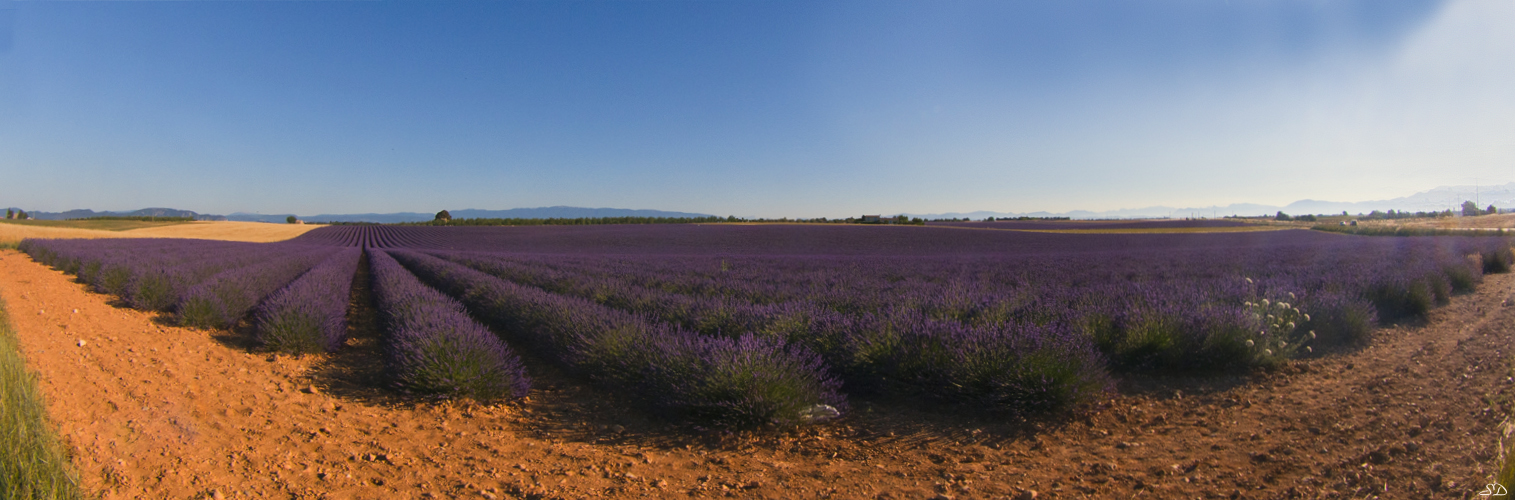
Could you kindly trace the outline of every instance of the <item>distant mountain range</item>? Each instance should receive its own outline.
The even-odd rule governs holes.
[[[197,220],[215,221],[220,220],[228,220],[226,216],[201,214],[191,211],[166,208],[146,208],[128,212],[113,212],[107,211],[101,212],[85,209],[79,209],[56,213],[48,212],[28,212],[28,215],[40,220],[61,220],[108,216],[131,217],[187,217]]]
[[[547,207],[500,210],[465,209],[448,211],[454,219],[477,218],[511,218],[534,219],[559,218],[651,217],[710,217],[706,214],[654,210],[555,206]],[[296,217],[302,220],[313,223],[340,222],[358,222],[389,223],[429,221],[435,219],[435,213],[400,212],[402,213],[329,214]],[[239,212],[226,216],[226,220],[284,223],[290,214],[267,215]]]
[[[1188,207],[1156,206],[1106,211],[1091,211],[1079,210],[1056,213],[1043,211],[1033,212],[1001,212],[983,211],[904,215],[928,219],[963,218],[982,219],[989,217],[1068,217],[1074,219],[1124,219],[1128,218],[1256,216],[1273,215],[1280,211],[1291,215],[1312,214],[1339,214],[1344,211],[1353,214],[1367,213],[1375,210],[1388,211],[1430,212],[1451,209],[1456,211],[1464,201],[1475,201],[1481,207],[1492,205],[1501,208],[1515,208],[1515,183],[1492,186],[1445,186],[1403,197],[1385,200],[1357,202],[1339,202],[1312,200],[1301,200],[1282,206],[1241,203],[1222,206]]]
[[[1474,200],[1482,207],[1515,208],[1515,183],[1493,186],[1445,186],[1403,197],[1386,200],[1351,202],[1301,200],[1282,206],[1242,203],[1223,206],[1195,207],[1152,206],[1141,208],[1104,211],[1034,212],[1000,212],[986,211],[921,214],[908,213],[904,215],[926,219],[1008,217],[1067,217],[1075,219],[1110,219],[1172,217],[1270,216],[1280,211],[1293,215],[1312,214],[1366,213],[1373,210],[1424,211],[1455,210],[1463,201]],[[651,210],[554,206],[500,210],[465,209],[448,211],[455,218],[593,218],[616,217],[710,217],[710,214]],[[227,216],[202,214],[191,211],[165,208],[147,208],[128,212],[99,212],[83,209],[60,212],[27,212],[35,218],[55,220],[104,216],[190,217],[199,220],[221,220],[284,223],[291,214],[261,214],[238,212]],[[400,212],[396,213],[330,214],[296,217],[307,222],[364,222],[383,223],[433,221],[435,213]]]

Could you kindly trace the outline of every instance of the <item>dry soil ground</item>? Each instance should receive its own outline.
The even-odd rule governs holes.
[[[1458,217],[1421,220],[1409,220],[1404,224],[1419,227],[1454,228],[1480,228],[1484,229],[1505,228],[1515,228],[1515,214],[1490,215],[1469,217]]]
[[[109,230],[35,225],[12,222],[0,222],[0,244],[17,242],[26,238],[190,238],[256,242],[273,242],[293,238],[323,225],[277,224],[252,222],[200,221],[161,225],[124,230]]]
[[[204,331],[173,327],[165,318],[125,308],[15,251],[0,251],[0,295],[8,305],[29,367],[36,372],[51,414],[87,487],[107,498],[574,498],[607,497],[915,498],[1063,498],[1475,498],[1492,469],[1512,384],[1510,363],[1515,307],[1509,307],[1515,275],[1490,275],[1477,294],[1459,296],[1425,323],[1381,329],[1372,346],[1254,375],[1216,378],[1129,378],[1105,400],[1072,416],[1022,422],[909,403],[855,400],[848,418],[805,429],[733,434],[670,425],[618,406],[610,396],[533,362],[537,385],[527,402],[492,406],[401,398],[383,388],[371,311],[355,300],[354,340],[339,355],[293,358],[262,353],[248,342],[246,331]]]
[[[1298,221],[1284,222],[1270,220],[1248,219],[1247,223],[1260,225],[1307,228],[1320,224],[1335,224],[1342,221],[1358,220],[1360,226],[1381,227],[1395,227],[1400,226],[1423,229],[1515,229],[1515,214],[1497,214],[1495,215],[1467,216],[1381,220],[1360,219],[1356,216],[1324,216],[1317,222]]]

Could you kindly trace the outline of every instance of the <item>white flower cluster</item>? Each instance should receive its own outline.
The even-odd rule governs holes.
[[[1311,331],[1306,335],[1299,335],[1295,333],[1302,324],[1310,321],[1310,317],[1295,305],[1299,298],[1296,294],[1290,292],[1276,299],[1262,298],[1255,301],[1246,301],[1242,304],[1250,311],[1253,320],[1260,326],[1254,338],[1245,341],[1245,345],[1255,353],[1259,361],[1272,362],[1277,359],[1292,357],[1295,352],[1313,352],[1312,348],[1303,344],[1316,338],[1315,332]]]

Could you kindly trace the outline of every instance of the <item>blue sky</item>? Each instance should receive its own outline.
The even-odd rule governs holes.
[[[47,211],[165,206],[211,213],[357,213],[562,205],[656,209],[771,217],[839,216],[867,212],[1031,211],[1289,202],[1304,198],[1352,201],[1398,197],[1439,185],[1515,182],[1515,24],[1515,5],[1505,0],[1405,1],[1332,0],[1042,1],[417,1],[413,2],[107,1],[0,1],[0,204]]]

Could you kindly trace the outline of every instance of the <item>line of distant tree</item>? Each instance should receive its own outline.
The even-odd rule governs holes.
[[[1391,210],[1386,211],[1374,210],[1366,214],[1359,215],[1355,218],[1362,220],[1392,220],[1403,219],[1452,217],[1456,215],[1451,209],[1440,211],[1419,211],[1415,212]],[[1463,204],[1460,211],[1462,216],[1475,216],[1499,213],[1499,209],[1490,204],[1486,209],[1480,209],[1470,201]],[[1300,215],[1292,216],[1279,210],[1273,218],[1280,221],[1298,221],[1315,222],[1320,217],[1325,217],[1325,215]],[[1352,217],[1347,211],[1343,211],[1339,216]]]
[[[1391,210],[1387,211],[1374,210],[1366,214],[1359,216],[1359,219],[1366,220],[1392,220],[1422,218],[1432,218],[1451,217],[1455,214],[1450,210],[1425,212],[1425,211],[1416,212],[1400,211]]]
[[[431,221],[398,223],[398,225],[443,226],[532,226],[555,225],[594,225],[617,224],[679,224],[696,223],[741,222],[746,220],[731,217],[725,218],[713,216],[709,217],[632,217],[552,218],[477,218],[455,219],[450,217],[444,218],[437,218]]]
[[[742,218],[733,216],[721,217],[716,216],[702,217],[633,217],[539,218],[477,218],[455,219],[445,210],[429,221],[392,223],[392,225],[421,226],[534,226],[579,225],[644,224],[746,223],[795,223],[818,224],[887,224],[924,225],[926,220],[904,216],[882,217],[875,216],[851,217],[843,219],[817,218],[800,219],[782,218]],[[375,222],[327,222],[333,225],[382,225]]]
[[[1390,210],[1386,212],[1374,210],[1367,214],[1358,217],[1359,219],[1370,220],[1386,220],[1416,218],[1429,218],[1452,217],[1456,215],[1453,210],[1447,210],[1426,212],[1422,211],[1418,212],[1398,211]],[[1475,216],[1497,214],[1500,210],[1492,204],[1485,209],[1480,209],[1473,202],[1468,201],[1461,206],[1460,214],[1464,216]]]
[[[1491,204],[1485,209],[1479,209],[1475,203],[1471,201],[1465,201],[1461,207],[1462,214],[1465,216],[1473,216],[1482,215],[1497,214],[1498,210],[1495,206]]]
[[[864,224],[908,225],[925,225],[926,221],[920,218],[911,218],[905,215],[899,215],[891,217],[887,217],[879,215],[864,215],[857,218],[850,217],[845,219],[833,222]],[[826,219],[822,218],[820,222],[826,222]]]
[[[145,221],[152,222],[156,221],[161,222],[187,222],[195,220],[191,217],[144,216],[93,216],[89,217],[75,218],[65,219],[72,221],[100,220],[109,221]]]
[[[6,219],[25,220],[31,217],[23,210],[16,210],[7,208]]]
[[[1308,214],[1292,216],[1281,211],[1278,211],[1274,218],[1275,220],[1282,221],[1300,221],[1313,222],[1317,221],[1317,217],[1314,215]]]
[[[1029,216],[1007,217],[995,217],[991,216],[980,220],[984,222],[1007,221],[1064,221],[1071,220],[1071,217],[1035,217]],[[930,219],[929,222],[971,222],[975,219],[964,217],[962,218],[944,218]]]

